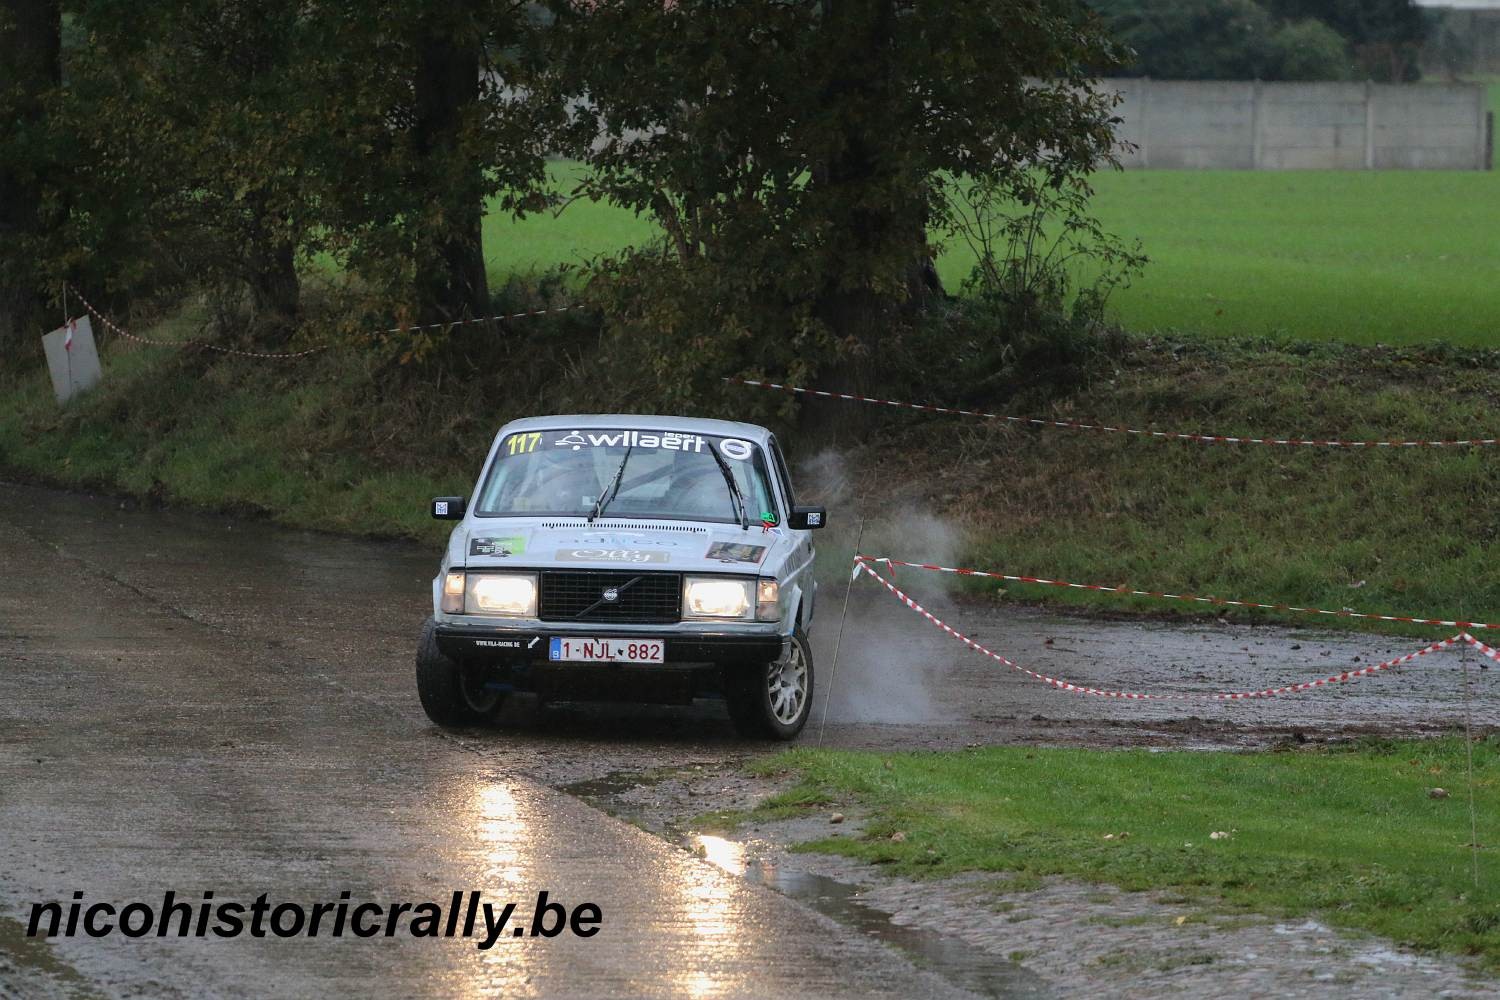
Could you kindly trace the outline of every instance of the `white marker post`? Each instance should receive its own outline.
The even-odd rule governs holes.
[[[65,404],[77,395],[93,387],[101,380],[102,375],[89,316],[71,320],[64,326],[45,335],[42,339],[54,391],[59,404]]]

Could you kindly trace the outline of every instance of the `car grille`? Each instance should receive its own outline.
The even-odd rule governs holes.
[[[676,573],[617,571],[545,571],[540,574],[539,616],[541,620],[649,624],[676,623],[681,617],[681,575]],[[618,599],[612,603],[602,600],[604,592],[610,588],[618,589]]]

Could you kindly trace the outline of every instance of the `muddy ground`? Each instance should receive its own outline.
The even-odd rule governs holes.
[[[775,787],[740,771],[743,761],[775,749],[736,740],[718,703],[672,708],[514,704],[502,730],[441,734],[423,718],[412,688],[410,658],[438,554],[415,546],[335,538],[225,518],[138,509],[131,503],[0,486],[0,857],[0,995],[257,994],[257,983],[299,996],[331,981],[381,984],[399,994],[760,995],[788,994],[1119,995],[1227,993],[1461,995],[1489,992],[1451,960],[1419,957],[1321,928],[1207,913],[1182,901],[1055,881],[1020,891],[991,876],[912,884],[836,859],[790,853],[786,846],[830,830],[826,815],[706,837],[688,821],[705,811],[749,807]],[[1463,725],[1462,654],[1441,653],[1389,674],[1300,696],[1249,702],[1123,702],[1058,692],[974,654],[862,580],[844,618],[839,588],[825,587],[814,632],[820,685],[803,745],[923,749],[998,744],[1244,748],[1284,741],[1434,733]],[[39,945],[10,933],[26,899],[63,897],[79,883],[116,898],[175,879],[299,891],[353,884],[372,894],[489,876],[523,888],[542,877],[602,894],[638,922],[608,947],[518,946],[501,965],[456,952],[408,947],[379,953],[245,944],[231,951],[72,941]],[[933,580],[902,574],[915,593],[957,628],[1036,670],[1095,687],[1190,693],[1263,688],[1334,674],[1419,648],[1421,640],[1232,625],[1111,622],[951,601]],[[1474,725],[1500,725],[1492,672],[1469,660]],[[505,841],[509,868],[497,875],[495,836]],[[628,870],[652,873],[632,886],[619,881]],[[645,836],[583,802],[655,833]],[[857,836],[858,815],[835,830]],[[661,976],[697,967],[692,981]]]

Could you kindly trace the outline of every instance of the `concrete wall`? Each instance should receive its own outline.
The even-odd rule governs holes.
[[[1196,169],[1486,169],[1486,91],[1478,84],[1389,85],[1337,83],[1280,83],[1119,79],[1101,81],[1101,89],[1122,94],[1120,138],[1135,147],[1121,149],[1121,162],[1128,168]]]

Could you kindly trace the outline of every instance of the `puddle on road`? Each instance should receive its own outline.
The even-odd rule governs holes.
[[[1053,995],[1043,978],[1017,964],[995,956],[955,935],[895,923],[892,914],[860,900],[858,887],[826,876],[784,868],[748,855],[745,843],[724,837],[687,832],[669,822],[664,835],[728,874],[771,889],[796,900],[847,927],[860,931],[899,951],[917,965],[938,974],[960,988],[981,996],[1004,998],[1048,997]],[[619,771],[564,786],[560,789],[614,815],[631,813],[621,797],[635,789],[656,784],[671,774]]]
[[[745,844],[717,836],[693,834],[684,839],[685,845],[721,870],[782,893],[851,928],[856,929],[900,951],[918,965],[939,974],[958,987],[983,996],[1011,998],[1051,997],[1044,979],[1015,963],[1001,959],[958,937],[894,922],[892,915],[859,899],[859,888],[832,878],[803,871],[786,870],[760,860],[747,858]]]

